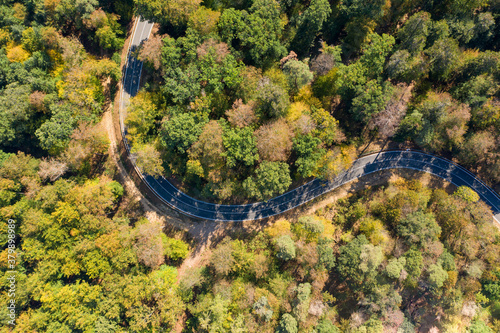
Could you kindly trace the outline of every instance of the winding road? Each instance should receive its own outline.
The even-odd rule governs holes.
[[[364,156],[356,160],[350,168],[331,181],[316,179],[284,194],[264,202],[240,205],[224,205],[208,203],[194,199],[179,190],[163,177],[155,178],[148,175],[143,175],[134,163],[130,163],[142,182],[157,199],[178,211],[190,216],[203,219],[228,222],[233,221],[241,221],[261,219],[280,214],[303,204],[344,184],[366,175],[388,169],[410,169],[427,172],[444,179],[457,186],[468,186],[476,191],[484,202],[490,206],[495,220],[500,224],[500,196],[466,169],[446,159],[416,151],[382,151],[377,153]],[[121,133],[126,151],[126,158],[130,159],[130,148],[125,137],[126,131],[124,121],[129,98],[137,93],[139,89],[143,63],[134,58],[131,54],[151,33],[154,24],[137,18],[135,22],[122,82],[119,117]]]

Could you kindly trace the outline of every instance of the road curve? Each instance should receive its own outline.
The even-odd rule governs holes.
[[[163,177],[157,178],[143,174],[130,159],[130,148],[125,137],[126,131],[124,121],[129,98],[137,93],[139,89],[142,67],[142,63],[130,54],[145,40],[149,37],[153,24],[138,18],[135,23],[123,75],[119,111],[120,129],[126,158],[141,184],[143,189],[147,189],[156,199],[182,213],[197,218],[218,221],[241,221],[261,219],[280,214],[303,204],[319,196],[360,177],[383,170],[396,168],[409,169],[427,172],[444,179],[457,186],[468,186],[475,190],[483,201],[492,209],[494,219],[500,224],[500,196],[491,189],[466,169],[446,159],[421,152],[413,151],[384,151],[362,157],[355,161],[351,167],[331,181],[316,179],[284,194],[264,202],[240,205],[223,205],[210,203],[197,200],[187,195],[179,190]]]

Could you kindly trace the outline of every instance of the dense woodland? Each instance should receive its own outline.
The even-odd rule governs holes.
[[[189,302],[187,328],[188,332],[263,332],[293,333],[302,332],[330,333],[345,332],[351,333],[424,332],[457,332],[488,333],[500,331],[500,231],[493,225],[490,210],[470,188],[458,188],[451,196],[441,189],[430,190],[417,181],[404,181],[400,180],[384,188],[370,189],[349,197],[309,215],[290,220],[281,219],[252,236],[236,234],[223,240],[212,252],[208,265],[195,270],[180,283],[183,299]]]
[[[112,107],[121,75],[122,52],[132,17],[139,14],[158,23],[153,35],[134,54],[148,65],[143,89],[131,102],[126,123],[135,161],[147,174],[167,176],[193,195],[220,203],[265,200],[313,177],[332,178],[351,164],[359,148],[374,139],[405,143],[458,160],[493,186],[500,181],[499,21],[500,3],[494,0],[403,1],[249,0],[234,1],[164,0],[108,1],[88,0],[0,1],[0,304],[0,332],[170,332],[175,327],[186,332],[319,332],[460,332],[487,333],[500,331],[500,237],[491,220],[491,213],[470,189],[460,188],[452,194],[423,187],[420,183],[400,181],[353,195],[311,215],[273,222],[256,234],[232,233],[211,250],[206,263],[178,276],[181,263],[193,251],[185,235],[166,231],[164,218],[145,213],[118,181],[117,168],[108,154],[109,140],[101,115]],[[8,271],[7,222],[15,220],[17,256],[16,327],[7,325]]]
[[[499,31],[500,2],[479,0],[417,1],[363,1],[291,0],[219,1],[179,0],[169,1],[137,0],[137,12],[159,24],[159,29],[137,52],[137,56],[148,64],[150,71],[145,88],[134,100],[127,121],[129,134],[139,166],[150,174],[171,176],[193,195],[220,202],[265,200],[313,177],[333,178],[354,160],[358,148],[373,140],[390,140],[454,158],[493,184],[500,182]]]

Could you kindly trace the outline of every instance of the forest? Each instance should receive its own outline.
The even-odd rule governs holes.
[[[500,129],[498,29],[499,2],[478,0],[420,1],[357,1],[298,0],[213,1],[183,0],[169,1],[137,0],[137,12],[158,24],[157,29],[136,53],[138,58],[147,64],[149,71],[143,90],[134,98],[127,117],[128,137],[140,168],[151,175],[168,177],[189,194],[209,201],[234,203],[267,200],[315,177],[331,179],[350,166],[360,148],[374,141],[415,148],[452,158],[479,174],[493,186],[500,181]]]
[[[492,222],[490,210],[469,187],[445,190],[402,179],[346,196],[310,214],[297,214],[257,223],[260,231],[244,232],[237,227],[204,253],[205,262],[186,270],[183,264],[196,252],[197,240],[167,224],[165,217],[145,210],[119,179],[119,168],[111,155],[105,114],[115,107],[127,44],[135,16],[141,16],[157,23],[150,37],[133,54],[145,64],[141,91],[129,102],[126,121],[133,158],[141,171],[157,177],[164,176],[195,198],[221,203],[239,203],[266,200],[316,177],[331,179],[350,166],[364,146],[373,142],[419,149],[460,162],[496,190],[500,181],[500,96],[499,31],[500,4],[499,0],[138,0],[132,1],[86,0],[2,0],[0,8],[0,332],[223,332],[334,333],[403,332],[500,332],[500,234]],[[15,225],[16,325],[8,325],[10,276],[9,228]]]

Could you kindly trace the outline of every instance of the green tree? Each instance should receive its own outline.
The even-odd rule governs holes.
[[[421,252],[415,248],[412,247],[404,255],[406,259],[405,270],[407,271],[409,280],[410,279],[415,280],[419,278],[422,272],[423,266],[423,258]]]
[[[410,214],[405,218],[404,218],[398,223],[396,228],[398,235],[402,237],[410,244],[415,244],[423,248],[424,248],[432,242],[437,241],[441,233],[441,229],[437,223],[433,214],[431,213],[425,213],[420,210]]]
[[[333,249],[329,244],[329,241],[325,239],[320,238],[318,242],[317,249],[318,257],[319,255],[318,261],[318,265],[322,265],[325,269],[329,271],[333,269],[335,266],[336,258]]]
[[[162,125],[161,134],[161,142],[163,146],[173,151],[176,151],[182,154],[185,154],[190,146],[197,141],[203,130],[204,122],[197,121],[196,116],[191,113],[182,113],[172,117],[172,118],[165,120]]]
[[[380,35],[373,33],[368,36],[368,40],[362,47],[362,51],[363,53],[359,60],[365,71],[365,75],[369,78],[375,79],[381,75],[383,71],[387,56],[391,53],[395,40],[392,36],[385,34]]]
[[[321,140],[315,137],[310,134],[301,135],[293,139],[293,148],[297,154],[298,157],[296,163],[298,173],[301,177],[305,178],[310,177],[316,174],[319,162],[325,153],[324,149],[320,148]]]
[[[230,24],[237,24],[229,29],[237,31],[237,36],[246,55],[249,61],[260,66],[265,65],[275,59],[281,57],[286,51],[285,47],[280,43],[280,39],[282,32],[282,26],[280,18],[280,6],[278,2],[274,0],[255,0],[249,10],[250,14],[243,11],[241,14],[243,23],[239,20],[230,19]],[[221,19],[223,23],[222,30],[229,30],[226,26],[228,20],[224,17],[226,12],[223,12]]]
[[[297,33],[296,33],[292,42],[292,49],[297,50],[300,55],[308,54],[309,50],[313,43],[317,35],[320,31],[324,23],[330,14],[331,10],[329,2],[326,0],[312,0],[310,4],[301,16],[299,16],[297,25],[298,25]]]
[[[277,250],[276,257],[285,261],[288,261],[295,258],[296,256],[296,251],[295,244],[292,239],[289,235],[283,235],[276,240],[276,246]]]
[[[422,115],[422,121],[420,126],[416,124],[417,133],[415,133],[416,141],[421,145],[430,150],[438,151],[446,149],[450,150],[454,147],[460,146],[464,139],[464,135],[467,130],[467,124],[470,118],[470,108],[465,104],[461,104],[454,100],[446,93],[443,94],[429,93],[424,101],[414,110]],[[421,116],[415,115],[416,120]]]
[[[275,162],[263,161],[255,171],[255,176],[248,177],[243,183],[243,187],[248,196],[249,197],[253,197],[259,200],[264,200],[275,196],[284,193],[292,183],[288,165],[282,162]]]
[[[426,50],[426,54],[429,56],[430,70],[431,77],[436,80],[441,81],[448,79],[455,67],[460,55],[459,47],[457,41],[451,38],[444,38],[436,41],[431,47]]]
[[[309,84],[313,78],[313,73],[309,69],[308,65],[300,61],[292,59],[286,62],[283,66],[283,71],[287,76],[289,82],[289,86],[296,92],[305,85]]]
[[[443,269],[441,265],[436,264],[432,264],[434,265],[429,266],[428,272],[429,276],[429,282],[433,288],[438,289],[442,287],[445,281],[448,277],[448,273]]]
[[[28,130],[28,121],[30,120],[32,113],[29,107],[29,98],[30,88],[26,85],[11,84],[5,88],[0,92],[0,145],[4,147]]]
[[[227,150],[222,154],[226,159],[226,163],[228,167],[235,167],[240,163],[246,166],[252,166],[259,158],[256,145],[256,140],[250,127],[246,127],[241,129],[237,128],[229,128],[224,131],[223,142],[224,148]]]
[[[428,65],[424,59],[421,54],[413,56],[406,50],[398,50],[392,54],[390,58],[387,63],[385,72],[386,72],[389,78],[394,79],[408,83],[411,83],[411,81],[417,81],[426,76],[428,71]]]
[[[427,39],[432,22],[430,14],[424,11],[420,11],[410,17],[405,23],[402,28],[399,29],[397,33],[397,37],[400,43],[397,47],[401,50],[406,50],[410,53],[414,55],[422,52],[426,45]]]
[[[165,25],[170,24],[175,27],[182,26],[186,24],[191,14],[195,12],[200,4],[201,0],[176,0],[167,2],[159,0],[135,0],[137,13],[145,18]]]
[[[369,248],[365,246],[371,245],[364,235],[359,235],[347,244],[340,247],[340,254],[337,263],[337,271],[343,280],[347,281],[350,288],[354,291],[359,290],[363,284],[368,285],[373,277],[379,262],[380,254],[373,246]],[[370,258],[370,253],[375,251],[377,256],[373,258]],[[363,262],[363,268],[360,267]]]
[[[161,235],[163,246],[163,254],[170,259],[174,261],[181,260],[185,259],[189,252],[189,245],[181,240],[168,237],[163,233]]]
[[[284,313],[280,321],[279,325],[276,331],[276,332],[281,333],[296,333],[298,332],[298,328],[296,319],[291,315],[287,313]]]
[[[393,92],[393,88],[391,84],[387,82],[381,85],[375,80],[371,80],[367,82],[366,86],[358,86],[357,95],[352,101],[352,106],[351,110],[356,119],[367,122],[375,115],[384,110]]]
[[[394,279],[396,280],[400,278],[401,272],[404,268],[406,261],[405,257],[402,257],[398,258],[394,258],[389,260],[387,265],[386,268],[386,273],[389,278]]]
[[[287,93],[284,89],[279,86],[272,83],[269,78],[265,77],[259,82],[257,93],[257,112],[261,119],[265,119],[276,118],[283,116],[289,105],[289,98]]]
[[[480,320],[474,320],[469,327],[469,332],[472,333],[492,333],[494,332],[491,328],[487,326],[485,322]]]
[[[326,319],[321,319],[315,329],[317,333],[340,333],[340,331],[337,326],[334,325],[330,320]]]
[[[473,190],[469,187],[465,186],[460,186],[454,193],[454,195],[462,199],[468,203],[470,203],[477,202],[480,198],[478,194]]]
[[[375,19],[375,20],[381,17],[384,13],[384,8],[387,3],[383,0],[377,0],[367,3],[361,0],[345,0],[340,5],[340,9],[344,15],[345,15],[350,19],[354,17],[367,17]]]
[[[46,121],[37,129],[35,133],[40,142],[40,145],[43,149],[55,152],[59,151],[65,147],[69,142],[70,137],[76,123],[76,119],[73,117],[74,113],[73,106],[66,104],[52,104],[50,108],[52,115],[50,119]]]
[[[201,91],[200,76],[201,75],[197,66],[191,63],[184,70],[180,67],[167,68],[165,71],[164,80],[165,82],[162,88],[165,95],[175,104],[186,104],[194,101],[195,97],[199,95]]]

